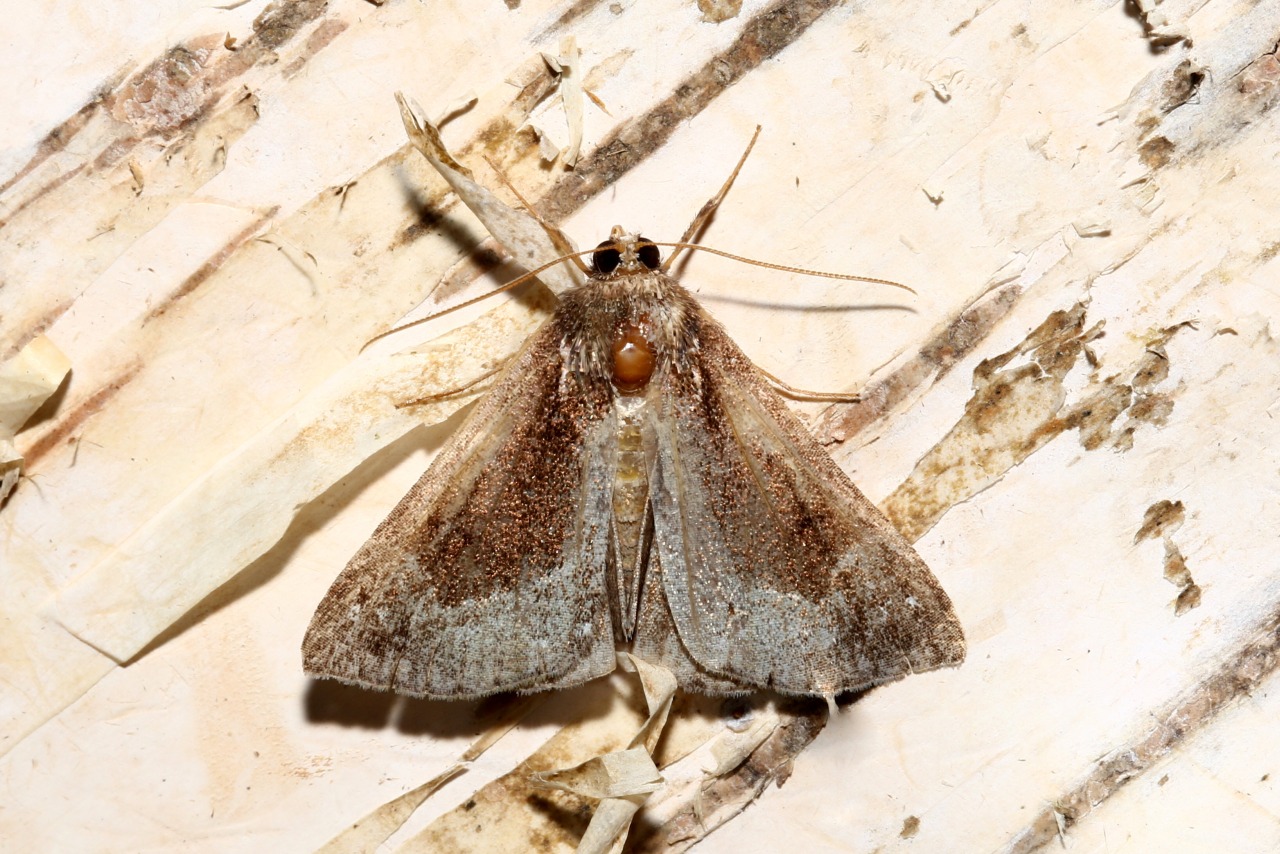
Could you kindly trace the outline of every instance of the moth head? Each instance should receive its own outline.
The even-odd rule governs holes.
[[[592,262],[595,273],[605,275],[615,273],[632,273],[658,269],[661,265],[661,253],[657,246],[646,238],[634,233],[627,232],[620,226],[613,226],[610,239],[600,243],[592,255]]]

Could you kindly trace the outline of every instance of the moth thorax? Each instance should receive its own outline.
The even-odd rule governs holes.
[[[655,363],[654,347],[641,327],[629,322],[618,328],[614,335],[611,347],[612,365],[612,384],[623,394],[632,394],[640,391],[647,385],[653,374]]]

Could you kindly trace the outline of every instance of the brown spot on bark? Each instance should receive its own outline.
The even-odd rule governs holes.
[[[702,20],[711,23],[720,23],[735,17],[741,12],[742,0],[697,0],[697,6],[702,15]]]
[[[1168,378],[1169,364],[1167,355],[1162,347],[1149,349],[1140,360],[1131,380],[1132,385],[1135,389],[1145,391]]]
[[[1114,436],[1113,427],[1132,402],[1132,391],[1130,386],[1123,384],[1106,384],[1095,391],[1078,404],[1070,408],[1063,417],[1045,426],[1050,432],[1071,429],[1078,430],[1081,445],[1087,450],[1095,450],[1101,447]]]
[[[1164,136],[1157,136],[1143,142],[1139,148],[1139,156],[1143,164],[1151,169],[1158,169],[1166,165],[1171,161],[1175,147],[1172,141]]]
[[[1185,509],[1181,501],[1161,500],[1150,506],[1145,513],[1142,525],[1134,537],[1135,544],[1144,540],[1165,536],[1177,530],[1185,520]]]
[[[1174,68],[1162,87],[1159,109],[1164,113],[1168,113],[1192,99],[1196,94],[1205,76],[1202,69],[1185,58],[1179,65]]]
[[[511,157],[536,151],[538,146],[537,133],[529,126],[517,128],[510,118],[503,116],[490,123],[480,131],[473,145],[469,146],[462,155],[464,158],[475,152],[500,162],[508,161]]]
[[[1133,420],[1145,422],[1157,426],[1164,426],[1168,421],[1174,407],[1174,398],[1167,394],[1151,394],[1138,398],[1130,409],[1130,415]]]
[[[1185,521],[1186,513],[1181,501],[1162,500],[1150,506],[1144,515],[1144,521],[1134,538],[1134,544],[1147,539],[1162,538],[1164,545],[1163,578],[1182,589],[1174,602],[1175,616],[1179,616],[1200,605],[1203,590],[1195,583],[1184,557],[1172,537]]]
[[[327,8],[327,0],[290,0],[290,2],[272,3],[253,21],[254,36],[260,45],[269,50],[275,50],[290,40],[306,25],[321,15]]]
[[[1182,589],[1174,603],[1175,615],[1180,616],[1197,607],[1201,604],[1202,589],[1196,583],[1191,583]]]
[[[1268,107],[1280,85],[1280,64],[1275,53],[1270,53],[1259,58],[1245,68],[1237,78],[1237,92]]]
[[[215,96],[205,68],[211,63],[215,51],[212,45],[192,43],[175,46],[132,77],[108,98],[108,109],[113,117],[130,125],[136,135],[144,137],[153,133],[167,138],[203,114]]]
[[[1165,548],[1164,578],[1174,584],[1181,587],[1193,586],[1193,580],[1184,558],[1177,546],[1170,541],[1166,539]]]
[[[960,421],[918,463],[911,475],[884,503],[885,514],[910,540],[921,536],[948,508],[995,483],[1009,470],[1061,433],[1075,429],[1085,450],[1108,448],[1121,452],[1130,448],[1142,424],[1164,424],[1173,409],[1173,396],[1152,389],[1167,378],[1168,360],[1163,346],[1186,325],[1181,324],[1159,331],[1149,343],[1147,351],[1132,365],[1127,381],[1116,375],[1092,383],[1079,402],[1067,403],[1065,377],[1083,362],[1091,373],[1097,368],[1088,344],[1104,335],[1101,323],[1086,329],[1084,305],[1078,304],[1070,309],[1053,312],[1014,349],[986,359],[974,369],[974,392]],[[864,403],[875,402],[874,386]]]

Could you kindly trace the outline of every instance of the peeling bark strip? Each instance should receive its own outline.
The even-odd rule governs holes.
[[[1184,741],[1209,725],[1228,704],[1251,693],[1265,680],[1272,676],[1280,663],[1280,613],[1275,613],[1259,626],[1259,630],[1213,675],[1155,715],[1158,723],[1139,738],[1117,748],[1097,762],[1078,784],[1037,815],[1003,850],[1008,854],[1026,854],[1056,843],[1064,833],[1130,782],[1149,770]]]
[[[846,441],[904,402],[926,383],[936,383],[975,348],[1016,305],[1024,290],[1017,284],[1008,284],[993,292],[984,293],[924,343],[913,358],[884,379],[862,390],[859,403],[833,407],[813,431],[826,443],[838,443]]]
[[[842,4],[836,0],[782,0],[752,17],[736,41],[675,87],[672,94],[645,113],[621,125],[576,165],[575,171],[558,182],[537,204],[544,216],[552,222],[561,221],[662,147],[681,124],[698,114],[745,75],[795,42],[825,13]]]
[[[812,742],[825,726],[827,718],[826,708],[797,706],[786,710],[795,716],[779,727],[734,772],[709,780],[701,790],[701,796],[663,824],[655,826],[636,823],[627,848],[635,854],[685,851],[739,814],[763,793],[771,782],[781,787],[790,775],[794,759]]]

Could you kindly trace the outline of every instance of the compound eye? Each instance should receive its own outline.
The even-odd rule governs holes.
[[[651,242],[648,242],[646,238],[640,237],[637,240],[638,247],[637,254],[640,261],[648,269],[655,270],[659,268],[661,264],[661,253],[659,248]]]
[[[606,274],[615,270],[620,265],[621,254],[613,240],[607,240],[600,243],[592,256],[592,266],[597,273]]]

